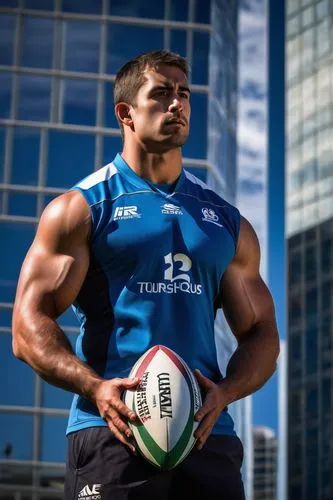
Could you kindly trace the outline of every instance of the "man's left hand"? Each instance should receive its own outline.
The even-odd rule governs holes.
[[[200,385],[206,393],[204,402],[202,406],[195,415],[195,419],[199,424],[194,434],[197,439],[197,448],[201,449],[209,436],[217,420],[227,403],[225,400],[221,386],[203,375],[197,368],[194,373]]]

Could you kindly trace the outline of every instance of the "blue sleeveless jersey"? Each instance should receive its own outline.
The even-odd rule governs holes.
[[[217,383],[222,377],[218,364],[214,333],[215,308],[222,276],[235,254],[240,222],[239,212],[193,175],[183,169],[173,191],[168,193],[137,175],[118,154],[113,162],[90,175],[73,188],[81,192],[90,206],[92,225],[90,265],[82,287],[72,308],[81,324],[76,346],[76,355],[104,378],[126,377],[137,360],[147,349],[158,344],[166,345],[180,355],[192,369],[199,368],[203,374]],[[75,394],[71,408],[67,433],[88,427],[106,425],[95,405]],[[213,433],[234,435],[234,422],[226,409],[215,425]]]

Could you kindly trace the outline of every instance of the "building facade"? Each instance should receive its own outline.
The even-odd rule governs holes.
[[[270,428],[264,427],[254,427],[253,430],[254,466],[253,481],[253,500],[276,500],[277,488],[277,440],[274,432]]]
[[[332,318],[333,266],[332,248],[333,242],[333,62],[332,58],[333,40],[333,3],[329,0],[287,0],[286,49],[287,60],[286,91],[287,111],[286,118],[287,140],[287,239],[289,268],[288,277],[288,391],[288,486],[290,499],[326,500],[333,498],[333,326]]]
[[[24,499],[61,498],[66,448],[65,429],[72,395],[45,383],[26,365],[13,357],[11,345],[11,317],[18,275],[25,254],[33,239],[41,212],[49,201],[69,188],[80,179],[109,162],[121,148],[120,133],[113,111],[112,88],[116,71],[130,58],[148,50],[169,49],[187,57],[191,66],[192,113],[190,138],[183,149],[184,163],[194,174],[210,183],[231,202],[235,202],[236,168],[235,131],[236,127],[237,45],[238,2],[234,0],[166,0],[157,2],[108,0],[0,0],[0,223],[2,271],[0,277],[0,370],[2,381],[0,408],[0,498]],[[69,309],[60,319],[60,324],[74,346],[79,326]],[[217,335],[221,353],[232,351],[230,340],[225,340],[223,330],[217,326]],[[234,411],[237,427],[242,430],[243,412]]]

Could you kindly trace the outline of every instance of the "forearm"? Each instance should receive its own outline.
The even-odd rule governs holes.
[[[253,393],[265,384],[265,383],[272,375],[276,369],[276,363],[279,352],[279,340],[275,322],[263,322],[254,326],[250,332],[248,332],[244,340],[239,343],[228,364],[226,372],[226,377],[219,383],[227,400],[227,404],[242,398]]]
[[[68,339],[57,323],[49,317],[42,316],[34,320],[33,325],[21,324],[15,327],[14,353],[21,359],[30,365],[38,374],[42,378],[49,383],[56,386],[75,393],[79,394],[88,399],[94,399],[93,395],[97,386],[103,379],[99,376],[76,356]]]

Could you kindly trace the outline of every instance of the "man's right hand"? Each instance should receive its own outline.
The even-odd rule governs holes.
[[[121,398],[124,390],[129,390],[134,389],[140,384],[140,379],[136,377],[137,378],[116,378],[108,380],[105,380],[98,384],[92,398],[99,411],[101,416],[107,423],[109,428],[116,438],[131,449],[131,451],[135,453],[135,448],[132,442],[133,433],[125,421],[129,420],[134,423],[137,419],[136,414],[124,404]]]

